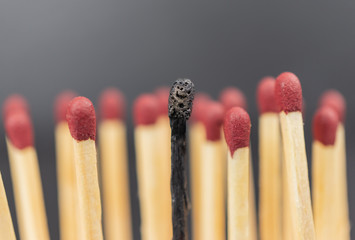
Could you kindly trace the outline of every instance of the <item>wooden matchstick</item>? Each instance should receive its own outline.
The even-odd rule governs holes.
[[[337,113],[329,107],[325,106],[320,108],[315,114],[313,121],[313,135],[312,158],[312,182],[313,186],[312,188],[314,221],[317,239],[327,240],[328,239],[337,239],[338,236],[336,232],[336,221],[334,217],[336,214],[336,197],[334,193],[336,188],[338,188],[334,172],[335,167],[338,160],[336,154],[336,148],[335,144],[336,140],[336,132],[338,127],[339,121]]]
[[[202,117],[204,114],[204,108],[206,104],[210,99],[209,96],[203,93],[198,93],[194,98],[194,105],[193,110],[191,114],[191,123],[189,128],[190,150],[190,178],[191,184],[192,220],[192,239],[197,240],[202,240],[201,235],[202,230],[201,227],[201,213],[202,215],[201,206],[201,160],[202,162],[201,153],[201,146],[203,142],[206,137],[204,126],[202,122]]]
[[[177,79],[174,83],[170,91],[169,102],[169,114],[171,130],[171,185],[172,207],[173,235],[173,240],[188,240],[187,224],[188,208],[189,202],[187,192],[186,169],[186,122],[189,118],[192,110],[192,105],[194,97],[194,84],[188,79]]]
[[[164,240],[160,234],[161,230],[160,221],[160,202],[161,198],[160,193],[161,192],[159,174],[160,170],[158,153],[159,147],[155,141],[157,138],[157,130],[156,123],[159,113],[159,102],[156,96],[151,94],[144,94],[137,98],[133,107],[135,127],[134,131],[137,169],[138,188],[141,217],[141,235],[143,240]]]
[[[337,227],[337,235],[336,235],[339,239],[350,240],[350,227],[349,212],[348,199],[346,161],[346,152],[345,129],[345,124],[346,102],[344,98],[341,93],[335,90],[327,90],[322,96],[320,102],[320,106],[328,106],[332,108],[337,113],[340,120],[337,131],[336,138],[337,159],[336,164],[334,170],[335,179],[337,188],[335,189],[334,196],[336,197],[336,201],[335,205],[336,209],[335,212],[336,214],[334,222]]]
[[[249,214],[249,205],[250,201],[249,194],[250,190],[249,185],[250,178],[249,176],[250,172],[249,168],[250,154],[249,150],[250,130],[251,125],[249,116],[245,110],[239,107],[232,108],[226,113],[223,126],[225,139],[228,146],[228,224],[228,240],[236,240],[249,239],[250,235],[249,224],[250,226]]]
[[[54,109],[56,123],[55,130],[55,139],[58,186],[58,196],[60,228],[60,238],[64,240],[72,240],[81,239],[80,232],[79,206],[78,202],[77,187],[73,149],[72,139],[66,119],[66,114],[68,105],[72,99],[77,95],[71,91],[63,91],[56,99]]]
[[[111,88],[106,90],[101,94],[100,101],[100,111],[101,121],[99,127],[100,160],[103,196],[104,230],[105,239],[110,240],[121,239],[128,240],[132,240],[131,213],[128,168],[126,134],[126,125],[124,121],[125,115],[125,102],[123,94],[117,89]]]
[[[157,129],[157,145],[160,146],[158,151],[159,159],[159,165],[161,169],[160,174],[160,187],[161,191],[160,196],[161,196],[160,211],[161,216],[160,219],[160,223],[161,229],[160,234],[162,237],[162,239],[172,239],[172,215],[171,194],[170,189],[171,167],[171,146],[170,141],[171,135],[169,123],[168,110],[168,104],[170,89],[167,87],[163,87],[156,90],[155,93],[159,102],[159,114],[156,125]]]
[[[90,240],[98,240],[103,239],[101,217],[101,206],[100,193],[98,179],[97,161],[95,141],[96,135],[96,121],[95,110],[91,101],[84,97],[76,97],[68,105],[66,117],[72,139],[74,154],[74,158],[76,173],[78,190],[79,208],[79,213],[81,228],[83,239]]]
[[[281,159],[281,154],[280,147],[281,140],[279,123],[278,108],[274,92],[275,86],[275,79],[272,77],[266,77],[261,80],[258,87],[257,94],[258,105],[260,114],[259,117],[259,173],[260,199],[259,203],[260,235],[261,240],[282,240],[282,198],[281,192],[282,190]]]
[[[15,232],[14,231],[13,224],[8,204],[5,190],[1,174],[0,172],[0,239],[12,240],[16,240]]]
[[[31,120],[28,114],[28,109],[24,109],[19,106],[16,111],[10,111],[5,113],[5,127],[7,139],[7,146],[14,191],[17,217],[21,239],[30,240],[48,240],[49,238],[48,228],[43,196],[41,179],[40,174],[36,151],[34,147],[33,132]],[[3,110],[6,111],[6,105]]]
[[[291,212],[294,239],[301,240],[311,240],[315,239],[315,235],[312,210],[311,204],[310,191],[308,176],[308,170],[304,139],[302,109],[302,91],[300,83],[297,77],[292,73],[286,72],[279,75],[276,80],[275,91],[276,97],[280,111],[279,115],[280,119],[283,144],[284,161],[286,165],[287,175],[287,179],[290,203],[289,207]]]
[[[225,181],[225,172],[224,168],[225,154],[223,154],[223,148],[221,134],[221,129],[225,113],[223,105],[210,101],[206,106],[206,111],[201,119],[205,127],[206,135],[201,148],[201,202],[201,239],[208,240],[225,240]]]

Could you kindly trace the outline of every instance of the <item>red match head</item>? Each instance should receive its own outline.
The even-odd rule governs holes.
[[[73,99],[69,104],[67,110],[66,118],[68,123],[70,132],[72,137],[78,141],[82,141],[90,139],[95,141],[96,135],[96,118],[95,111],[94,107],[92,103],[88,98],[80,96]]]
[[[205,108],[206,110],[202,118],[202,121],[205,126],[206,133],[206,137],[208,141],[216,141],[220,140],[221,136],[221,125],[222,127],[225,111],[223,105],[219,103],[210,101],[212,102],[207,103]]]
[[[151,94],[143,94],[135,100],[133,108],[134,120],[136,126],[141,125],[150,125],[155,124],[157,119],[159,115],[159,101],[155,95]]]
[[[257,89],[257,100],[260,114],[266,113],[269,112],[280,112],[277,110],[279,110],[278,106],[276,102],[275,91],[275,78],[271,77],[264,77],[260,82]]]
[[[221,92],[219,100],[223,105],[224,106],[226,111],[227,111],[233,107],[240,107],[246,109],[247,109],[247,104],[246,99],[243,93],[238,88],[232,87],[228,87]]]
[[[313,121],[313,138],[318,141],[325,145],[335,145],[336,133],[339,122],[339,118],[336,112],[331,108],[327,106],[324,106],[317,110],[317,111],[314,116]]]
[[[114,88],[109,88],[102,92],[99,102],[100,110],[100,115],[103,120],[107,120],[116,119],[123,120],[125,117],[125,99],[123,95],[118,89]]]
[[[66,119],[67,108],[72,99],[78,95],[74,92],[69,90],[65,91],[64,91],[57,96],[55,101],[54,108],[55,112],[54,112],[56,123],[59,123],[67,120]]]
[[[239,148],[248,147],[250,138],[250,131],[251,125],[249,116],[247,112],[243,108],[237,107],[232,107],[226,114],[224,118],[224,122],[223,126],[225,138],[231,154],[233,156],[234,152]]]
[[[3,105],[3,117],[5,120],[6,116],[7,116],[13,112],[15,112],[19,110],[22,111],[29,113],[29,107],[27,102],[24,97],[18,94],[13,94],[6,99]]]
[[[168,105],[170,90],[168,87],[160,87],[162,88],[158,88],[155,92],[155,96],[156,95],[159,102],[159,114],[162,116],[168,116]]]
[[[343,122],[345,121],[346,107],[346,103],[345,99],[341,93],[336,90],[332,89],[327,91],[321,96],[319,106],[328,106],[334,109],[339,116],[340,121]]]
[[[194,98],[193,106],[192,110],[191,119],[192,122],[198,122],[202,121],[202,118],[205,113],[204,109],[207,104],[211,99],[210,98],[207,94],[203,93],[198,93]]]
[[[18,110],[18,111],[10,113],[9,115],[6,115],[5,120],[5,128],[7,137],[13,146],[19,149],[23,149],[34,145],[33,127],[32,124],[30,117],[28,113],[22,110]]]
[[[294,112],[302,112],[302,90],[300,82],[297,76],[289,72],[285,72],[281,74],[276,78],[275,91],[276,99],[280,111],[284,111],[285,113]]]

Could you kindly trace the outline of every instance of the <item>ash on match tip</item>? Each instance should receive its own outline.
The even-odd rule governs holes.
[[[191,114],[193,101],[194,99],[194,91],[195,93],[194,85],[191,80],[187,79],[179,79],[174,82],[174,83],[170,91],[169,100],[168,111],[169,109],[169,117],[178,118],[183,118],[186,120],[188,120]]]

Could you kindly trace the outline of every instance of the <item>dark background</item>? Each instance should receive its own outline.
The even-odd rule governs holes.
[[[36,146],[38,151],[50,229],[52,239],[58,239],[58,220],[52,108],[54,96],[62,90],[70,88],[96,102],[101,90],[109,86],[116,86],[126,94],[128,105],[127,121],[130,156],[131,191],[135,238],[139,240],[139,215],[136,182],[131,109],[133,100],[141,93],[154,90],[157,86],[170,85],[177,77],[186,77],[193,80],[198,90],[208,92],[215,98],[223,88],[230,85],[238,86],[247,95],[252,124],[252,137],[254,165],[257,161],[257,111],[255,101],[255,89],[260,78],[266,75],[277,75],[284,71],[291,71],[297,74],[301,81],[306,102],[306,115],[305,128],[308,156],[311,149],[311,120],[319,95],[328,88],[336,88],[344,94],[348,102],[347,131],[349,195],[351,218],[355,218],[355,209],[352,204],[355,200],[354,175],[351,171],[354,167],[354,123],[355,113],[352,107],[355,97],[353,92],[355,71],[355,1],[265,1],[259,4],[251,1],[238,2],[216,1],[212,3],[200,1],[170,1],[46,0],[0,0],[0,103],[10,94],[15,92],[23,94],[29,100],[36,133]],[[2,172],[15,225],[14,202],[5,143],[3,136],[0,140],[0,168]],[[4,130],[0,127],[0,135],[4,136]]]

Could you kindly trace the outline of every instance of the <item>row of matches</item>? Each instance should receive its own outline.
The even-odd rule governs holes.
[[[299,79],[293,73],[285,72],[275,78],[267,77],[260,81],[257,91],[259,113],[259,184],[260,198],[258,215],[255,207],[253,174],[250,150],[250,134],[251,124],[243,93],[235,88],[229,88],[222,92],[219,101],[212,100],[208,95],[200,93],[195,95],[194,85],[189,79],[178,79],[170,89],[162,88],[153,93],[140,95],[133,105],[135,147],[141,222],[141,240],[188,240],[188,212],[192,209],[192,234],[194,240],[226,240],[226,231],[229,240],[275,240],[350,239],[350,227],[348,211],[344,120],[345,116],[345,100],[339,92],[332,90],[323,95],[313,120],[312,173],[312,200],[310,189],[303,128],[302,106],[302,91]],[[133,240],[130,203],[124,96],[116,89],[110,89],[102,93],[99,104],[100,122],[98,126],[98,162],[96,148],[96,116],[94,106],[90,100],[67,90],[59,95],[55,101],[57,169],[60,222],[60,236],[62,240],[101,240],[104,235],[107,240]],[[8,98],[2,107],[20,237],[25,240],[48,240],[49,236],[40,174],[33,137],[33,132],[29,108],[25,99],[17,94]],[[2,181],[0,176],[0,239],[16,239]],[[192,113],[189,129],[190,159],[187,163],[186,123]],[[190,164],[190,172],[192,203],[189,203],[186,164]],[[103,225],[101,217],[103,209]]]

